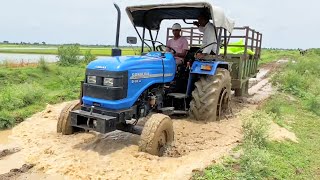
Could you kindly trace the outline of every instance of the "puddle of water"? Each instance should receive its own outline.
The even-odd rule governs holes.
[[[10,63],[22,63],[20,62],[27,63],[37,63],[42,57],[48,62],[57,62],[59,59],[57,55],[38,54],[26,54],[4,53],[0,53],[0,64],[5,61],[6,61]],[[107,57],[105,56],[97,56],[97,58],[102,57]],[[83,58],[83,56],[80,56],[80,58]]]
[[[57,55],[52,55],[34,54],[12,54],[0,53],[0,63],[4,61],[7,61],[11,63],[18,63],[22,62],[27,63],[37,63],[42,56],[47,62],[54,62],[58,61],[58,59]]]
[[[11,130],[2,130],[4,131],[0,131],[0,144],[9,144],[10,142],[9,136],[13,133],[12,132]]]

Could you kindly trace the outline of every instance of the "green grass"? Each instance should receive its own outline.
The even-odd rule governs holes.
[[[268,63],[272,62],[276,60],[283,59],[294,59],[299,56],[299,51],[297,50],[278,50],[262,49],[261,53],[261,57],[259,61],[259,65],[267,64]]]
[[[16,123],[20,122],[31,115],[44,109],[47,103],[57,103],[78,98],[80,91],[80,81],[84,79],[85,65],[80,65],[68,67],[63,67],[52,64],[48,64],[40,61],[38,67],[28,67],[12,68],[0,67],[0,90],[0,129],[11,127]]]
[[[320,96],[320,85],[319,81],[320,73],[320,49],[313,49],[305,56],[297,56],[295,52],[279,52],[275,55],[269,54],[275,52],[268,50],[264,60],[267,62],[271,58],[277,57],[285,55],[287,58],[295,60],[275,74],[272,79],[273,84],[278,87],[279,92],[262,105],[261,109],[257,113],[254,119],[258,126],[249,126],[244,124],[244,143],[236,149],[243,149],[243,154],[238,160],[227,156],[221,164],[212,165],[202,172],[194,174],[193,179],[291,179],[320,179]],[[273,119],[273,121],[295,133],[299,140],[299,144],[291,141],[279,142],[268,141],[265,143],[259,139],[264,137],[260,130],[259,126],[263,125],[263,119],[268,119],[268,117]],[[251,131],[250,136],[245,134]]]
[[[272,117],[273,112],[269,110],[276,104],[281,107],[279,114],[285,127],[290,128],[290,130],[294,132],[299,139],[299,143],[296,143],[288,141],[280,143],[281,142],[270,142],[269,140],[263,148],[255,146],[245,147],[246,143],[241,146],[244,152],[240,159],[231,159],[231,157],[227,157],[222,163],[208,167],[204,172],[193,175],[193,179],[275,179],[320,179],[320,173],[320,117],[306,109],[303,105],[302,99],[294,103],[281,93],[268,100],[260,112],[267,113]]]
[[[301,99],[294,103],[289,99],[280,95],[278,95],[269,100],[264,109],[268,111],[275,101],[280,107],[283,107],[279,114],[284,125],[292,130],[299,139],[299,143],[285,142],[284,143],[270,142],[267,147],[268,151],[271,156],[271,164],[268,165],[273,171],[273,177],[279,179],[320,179],[320,154],[319,150],[320,146],[320,139],[318,138],[320,134],[320,117],[308,109],[303,105],[305,100]]]

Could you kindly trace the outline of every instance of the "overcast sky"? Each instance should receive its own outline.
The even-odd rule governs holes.
[[[48,43],[70,43],[93,44],[114,44],[115,40],[116,22],[116,11],[112,2],[118,3],[122,12],[120,44],[124,45],[126,41],[126,36],[137,36],[135,31],[124,10],[126,6],[144,4],[149,4],[169,2],[184,2],[189,0],[129,0],[1,0],[0,21],[0,41],[21,42],[40,42],[44,41]],[[234,19],[237,27],[247,25],[263,33],[263,47],[288,48],[312,48],[320,47],[320,14],[319,9],[320,5],[320,1],[316,0],[306,0],[302,1],[292,0],[218,0],[210,2],[223,8],[228,16]],[[165,35],[164,27],[159,35],[159,39],[164,41]],[[169,27],[174,21],[163,23]]]

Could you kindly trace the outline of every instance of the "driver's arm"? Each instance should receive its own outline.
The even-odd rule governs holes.
[[[166,44],[167,48],[166,46],[166,52],[170,52],[171,51],[169,47],[171,47],[171,44],[169,39]]]

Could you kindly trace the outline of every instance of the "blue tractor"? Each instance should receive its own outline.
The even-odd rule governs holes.
[[[230,98],[231,86],[230,67],[218,50],[215,54],[204,59],[195,59],[195,54],[201,51],[202,47],[191,47],[187,54],[184,64],[177,66],[174,57],[174,53],[164,51],[165,45],[157,40],[158,33],[160,28],[161,21],[168,19],[190,21],[197,19],[200,13],[205,11],[209,13],[212,21],[216,28],[216,37],[217,41],[210,44],[217,43],[218,47],[224,45],[226,52],[227,34],[231,33],[234,23],[225,16],[221,10],[208,3],[185,3],[181,4],[171,4],[151,5],[127,7],[126,11],[141,41],[141,55],[131,56],[121,56],[121,50],[117,48],[112,50],[112,57],[100,58],[88,64],[86,70],[85,79],[81,86],[81,97],[79,101],[68,104],[61,112],[57,126],[57,132],[67,135],[83,130],[89,130],[104,133],[119,130],[141,135],[141,139],[138,150],[155,155],[162,156],[167,148],[174,140],[173,124],[170,115],[188,115],[195,120],[204,121],[216,121],[222,113],[227,110]],[[118,48],[120,13],[119,7],[115,4],[118,14],[118,20],[116,46]],[[137,38],[128,36],[127,41],[132,44],[137,43]],[[145,38],[149,32],[149,39]]]

